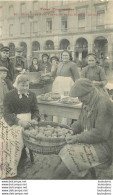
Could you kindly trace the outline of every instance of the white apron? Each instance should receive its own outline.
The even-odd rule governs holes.
[[[62,96],[68,96],[71,88],[73,86],[74,82],[71,77],[69,77],[57,76],[55,79],[54,83],[53,81],[52,92],[58,93]]]
[[[57,76],[55,79],[55,80],[52,87],[52,92],[58,93],[62,96],[60,97],[69,96],[70,91],[72,86],[73,86],[74,82],[71,77],[69,77]],[[57,122],[67,125],[67,118],[61,118],[61,117],[59,118],[55,116],[53,116],[53,121],[56,122]]]
[[[0,161],[1,159],[0,165],[1,163],[0,178],[2,178],[13,177],[17,175],[17,170],[18,164],[20,160],[22,150],[24,146],[22,134],[22,130],[23,128],[19,126],[15,125],[14,125],[11,127],[7,124],[3,118],[2,118],[0,122],[0,150],[1,148],[0,155]],[[17,115],[17,118],[25,120],[30,119],[30,113],[26,113],[28,114],[21,114]]]

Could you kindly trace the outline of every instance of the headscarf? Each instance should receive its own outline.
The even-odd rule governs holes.
[[[96,90],[95,89],[94,85],[93,85],[92,81],[88,80],[90,79],[83,78],[81,78],[77,80],[72,87],[70,92],[70,96],[75,97],[82,97],[86,95],[92,91]]]

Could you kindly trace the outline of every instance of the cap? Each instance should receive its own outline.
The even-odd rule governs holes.
[[[96,59],[97,58],[96,54],[92,52],[93,53],[88,53],[86,57],[93,55]]]
[[[3,71],[8,72],[8,69],[7,68],[2,66],[1,68],[0,66],[0,71]]]
[[[10,48],[6,46],[2,46],[4,47],[1,47],[0,51],[2,52],[3,51],[9,51],[10,49]]]
[[[50,59],[51,63],[53,59],[57,61],[59,61],[59,58],[56,56],[52,56]]]
[[[43,53],[45,54],[42,54],[42,58],[46,56],[49,60],[49,55],[47,53]]]
[[[21,47],[17,47],[16,50],[16,52],[23,52],[23,48]]]

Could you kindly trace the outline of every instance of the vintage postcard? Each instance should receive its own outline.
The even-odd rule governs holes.
[[[76,0],[64,1],[66,0],[50,1],[37,0],[35,1],[1,1],[0,4],[0,169],[0,176],[2,180],[77,180],[113,180],[113,164],[112,160],[113,152],[113,87],[113,13],[113,1],[107,0]]]

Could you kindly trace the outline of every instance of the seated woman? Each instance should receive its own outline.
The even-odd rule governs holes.
[[[93,81],[93,83],[99,90],[100,91],[107,95],[108,95],[107,90],[105,88],[106,83],[107,85],[107,81],[105,73],[103,68],[97,65],[97,62],[96,64],[97,59],[96,55],[93,53],[89,53],[87,56],[88,66],[86,66],[86,67],[82,69],[81,76],[83,78],[87,78],[92,81]]]
[[[112,150],[112,141],[113,117],[113,104],[108,97],[102,94],[96,89],[91,81],[87,79],[79,79],[75,83],[71,90],[71,96],[76,97],[83,103],[81,113],[78,120],[72,126],[73,131],[74,135],[66,137],[67,145],[62,148],[59,154],[61,159],[58,165],[54,174],[55,175],[54,179],[63,178],[61,179],[67,178],[70,173],[77,179],[86,177],[90,168],[100,165],[104,163],[111,162]]]
[[[38,63],[38,58],[35,57],[34,59],[33,57],[32,64],[29,68],[29,71],[32,72],[36,72],[40,71],[39,62]]]
[[[37,123],[39,119],[39,111],[38,111],[36,95],[33,93],[29,91],[29,77],[24,74],[20,74],[22,75],[18,75],[14,84],[15,89],[14,89],[7,93],[4,99],[3,106],[4,104],[4,118],[2,121],[2,126],[3,126],[1,134],[3,143],[4,143],[3,151],[4,155],[3,160],[4,164],[3,165],[3,169],[1,178],[8,177],[12,177],[17,175],[17,168],[21,155],[22,150],[24,145],[23,143],[22,134],[22,130],[23,128],[27,128],[33,123]]]

